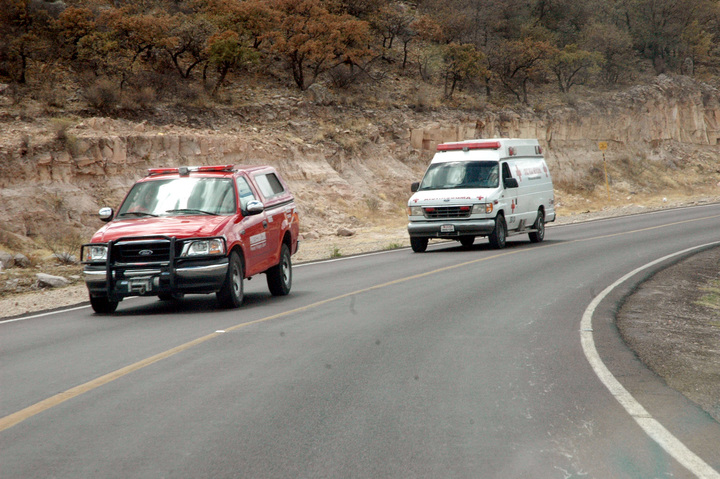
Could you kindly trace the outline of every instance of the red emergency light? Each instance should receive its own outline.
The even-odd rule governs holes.
[[[464,142],[442,143],[437,146],[437,151],[447,151],[460,150],[467,151],[475,149],[498,149],[502,146],[499,141],[481,141],[477,142]]]
[[[212,166],[202,166],[182,167],[152,168],[148,169],[148,175],[177,174],[186,175],[190,172],[206,173],[207,172],[226,172],[233,171],[235,165],[216,165]]]

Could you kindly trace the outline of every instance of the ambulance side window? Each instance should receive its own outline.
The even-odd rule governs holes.
[[[517,188],[518,186],[517,180],[514,180],[508,163],[502,163],[502,183],[505,188]]]

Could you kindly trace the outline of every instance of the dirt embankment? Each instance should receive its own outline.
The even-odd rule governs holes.
[[[681,392],[720,422],[720,246],[692,256],[661,271],[645,282],[629,297],[618,313],[617,324],[625,341],[636,353],[643,363],[664,379],[669,386]]]

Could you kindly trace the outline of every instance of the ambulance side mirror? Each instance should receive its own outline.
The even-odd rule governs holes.
[[[503,182],[505,188],[518,188],[519,185],[517,179],[513,178],[505,178],[504,177]]]
[[[413,193],[418,191],[420,183],[418,182],[413,182],[411,185],[411,192],[413,192]]]

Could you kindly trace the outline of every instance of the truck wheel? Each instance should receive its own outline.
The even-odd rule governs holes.
[[[425,252],[427,248],[428,242],[428,238],[410,237],[410,241],[412,250],[417,253]]]
[[[112,314],[116,309],[118,305],[119,301],[111,301],[105,296],[94,296],[90,295],[90,300],[92,308],[96,313],[101,314]]]
[[[503,215],[499,214],[495,220],[495,228],[490,234],[488,238],[491,246],[495,249],[501,249],[505,247],[506,241],[507,232],[505,220]]]
[[[464,236],[459,239],[459,240],[461,244],[464,248],[470,248],[474,243],[475,237],[473,236]]]
[[[292,268],[290,251],[287,245],[283,244],[281,248],[280,259],[279,263],[275,266],[269,269],[266,274],[268,287],[272,295],[277,296],[287,295],[290,291],[292,283]]]
[[[537,230],[534,232],[528,233],[530,241],[533,243],[538,243],[543,241],[545,232],[545,228],[544,215],[542,210],[538,210],[538,215],[535,223],[532,227]]]
[[[182,299],[184,295],[183,293],[159,293],[158,296],[161,301],[174,301]]]
[[[221,307],[230,309],[239,307],[242,303],[244,298],[243,286],[244,274],[244,270],[242,260],[237,252],[233,251],[230,256],[227,274],[225,281],[220,291],[216,293],[217,299]]]

